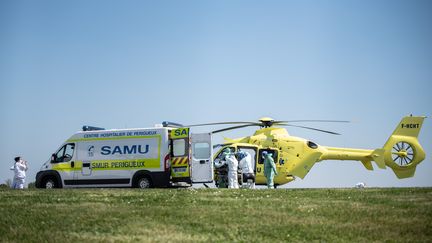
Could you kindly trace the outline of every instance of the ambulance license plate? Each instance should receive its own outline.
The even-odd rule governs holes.
[[[173,168],[175,173],[181,173],[186,172],[187,167],[181,167],[177,168]]]

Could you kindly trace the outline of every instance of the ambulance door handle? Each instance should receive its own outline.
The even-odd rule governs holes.
[[[74,168],[74,161],[72,161],[71,164],[71,168]]]

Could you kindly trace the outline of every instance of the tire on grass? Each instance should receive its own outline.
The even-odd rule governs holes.
[[[42,184],[42,188],[47,189],[59,188],[59,184],[56,178],[51,176],[47,176],[47,177],[43,179]]]
[[[134,185],[132,185],[136,188],[145,189],[151,188],[152,186],[152,182],[151,178],[147,175],[139,175],[135,178],[134,183]]]

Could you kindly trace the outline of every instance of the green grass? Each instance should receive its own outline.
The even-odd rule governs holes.
[[[309,189],[265,190],[177,189],[153,189],[149,190],[127,189],[89,189],[31,190],[15,191],[6,189],[0,190],[0,242],[38,242],[149,241],[154,242],[221,241],[250,241],[257,242],[312,241],[341,242],[399,241],[432,242],[432,188],[394,188],[392,189]]]

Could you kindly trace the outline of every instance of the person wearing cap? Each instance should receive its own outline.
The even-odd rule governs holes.
[[[24,189],[24,185],[26,176],[26,172],[28,169],[27,161],[23,160],[20,156],[14,158],[15,163],[13,164],[15,165],[10,168],[14,171],[14,176],[12,186],[10,186],[14,189]]]
[[[277,175],[276,165],[275,164],[271,153],[269,153],[266,151],[265,150],[262,154],[264,158],[264,174],[266,178],[267,182],[267,187],[270,188],[274,188],[274,184],[273,179],[274,181],[274,176]]]

